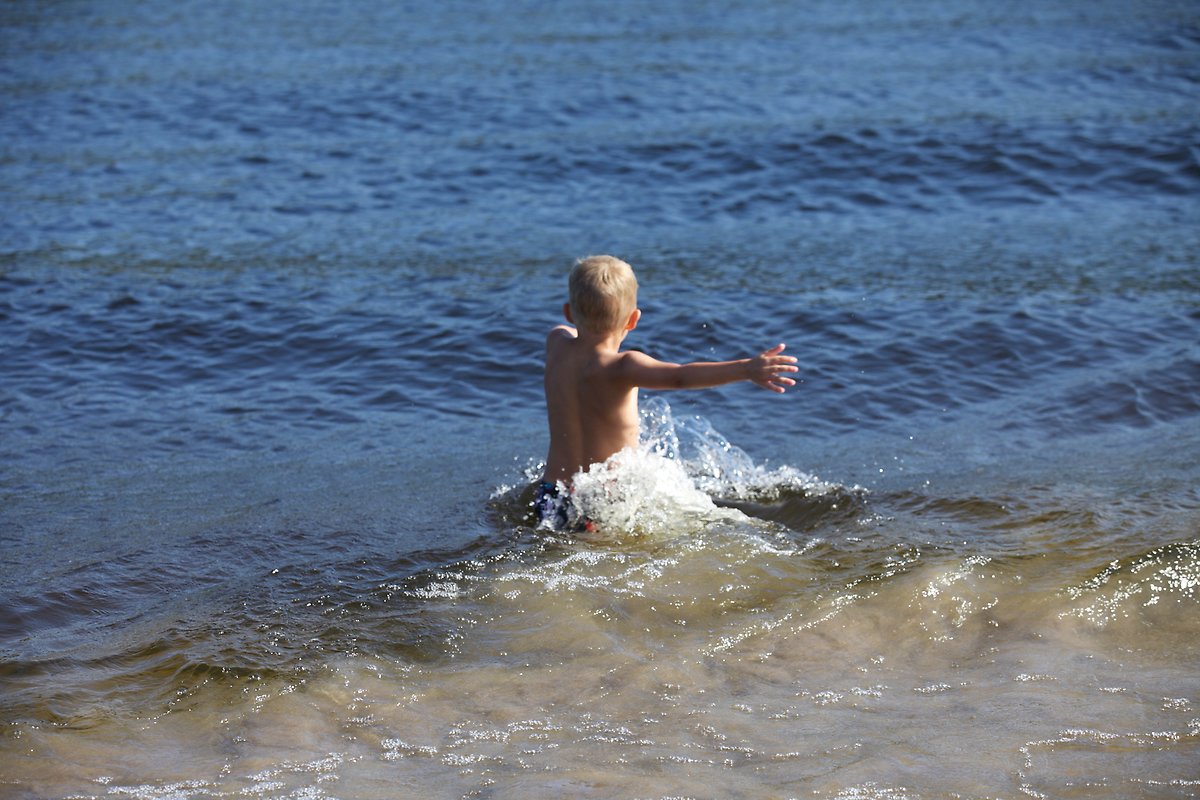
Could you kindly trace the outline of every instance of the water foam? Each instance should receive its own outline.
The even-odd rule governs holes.
[[[645,534],[667,532],[689,522],[701,524],[716,517],[727,517],[736,512],[718,508],[709,496],[698,488],[680,462],[669,459],[644,446],[623,450],[606,461],[575,476],[573,483],[573,500],[579,514],[591,521],[601,530],[635,532]]]
[[[771,469],[754,462],[748,454],[716,430],[706,418],[696,415],[677,417],[664,399],[656,397],[644,401],[641,410],[641,447],[672,461],[679,462],[695,486],[710,496],[730,498],[763,500],[776,498],[786,492],[822,495],[844,488],[785,464]]]

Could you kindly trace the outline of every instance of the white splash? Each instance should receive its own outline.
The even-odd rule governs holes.
[[[730,442],[703,417],[698,415],[676,417],[665,399],[655,397],[644,401],[641,410],[641,447],[672,461],[680,463],[696,487],[709,495],[741,499],[772,499],[784,491],[801,491],[810,495],[825,494],[841,487],[786,465],[770,469],[756,463],[744,450]]]
[[[713,519],[743,518],[740,513],[718,508],[709,495],[699,489],[678,461],[669,459],[644,446],[622,450],[603,463],[594,465],[574,477],[572,501],[579,514],[601,530],[635,532],[645,534],[665,532]]]

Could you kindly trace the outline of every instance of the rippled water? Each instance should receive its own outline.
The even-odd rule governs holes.
[[[1200,268],[1200,14],[1193,3],[752,3],[333,4],[17,2],[0,10],[0,784],[11,797],[1194,797],[1200,790]],[[743,386],[646,398],[645,451],[583,489],[602,534],[568,538],[533,529],[528,488],[546,448],[540,357],[574,256],[614,251],[638,269],[644,319],[629,343],[667,359],[732,358],[784,340],[801,361],[800,385],[780,398]]]

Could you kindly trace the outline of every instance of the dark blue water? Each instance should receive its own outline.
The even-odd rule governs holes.
[[[178,3],[17,2],[0,7],[0,552],[0,779],[16,797],[431,796],[1188,797],[1197,790],[1200,538],[1200,11],[1194,3],[702,3]],[[800,360],[799,386],[781,398],[742,385],[654,399],[655,436],[678,437],[676,467],[629,472],[638,524],[601,542],[563,539],[532,530],[525,489],[546,449],[540,358],[574,258],[602,251],[628,259],[638,273],[643,321],[628,343],[664,359],[728,359],[783,341]]]

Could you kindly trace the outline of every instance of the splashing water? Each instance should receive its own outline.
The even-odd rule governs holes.
[[[627,534],[661,536],[684,530],[693,531],[718,522],[747,522],[750,518],[737,509],[718,505],[718,501],[773,501],[785,496],[818,497],[847,490],[786,465],[770,469],[755,463],[745,451],[730,442],[702,416],[675,417],[669,404],[661,398],[650,398],[641,408],[641,434],[638,447],[627,448],[575,475],[570,489],[575,520],[587,520],[608,536]],[[540,465],[526,471],[527,479],[534,480]]]
[[[713,428],[707,419],[698,415],[676,417],[665,399],[654,397],[644,402],[641,411],[642,423],[641,448],[679,462],[696,487],[710,496],[744,499],[774,499],[786,492],[814,495],[828,494],[843,487],[785,465],[770,469],[754,463],[749,455]]]

